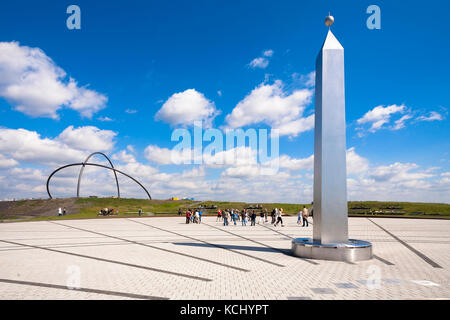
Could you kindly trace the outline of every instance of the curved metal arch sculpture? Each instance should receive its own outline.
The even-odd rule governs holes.
[[[47,180],[46,186],[48,195],[51,200],[52,196],[50,192],[49,185],[51,178],[59,171],[66,168],[74,166],[82,166],[83,169],[85,165],[94,166],[104,168],[114,171],[116,177],[117,187],[118,185],[117,172],[129,178],[138,184],[146,193],[149,198],[149,200],[152,200],[150,193],[147,190],[140,182],[131,176],[113,167],[111,161],[109,161],[111,165],[111,167],[105,166],[100,164],[84,162],[78,163],[74,163],[62,166],[52,172],[49,176]],[[77,197],[79,197],[78,194],[77,192]]]
[[[92,156],[97,155],[102,155],[109,163],[112,169],[114,169],[114,167],[111,161],[107,155],[101,152],[95,152],[91,154],[90,154],[83,163],[83,164],[80,170],[77,185],[77,198],[79,198],[80,184],[84,169],[86,164]],[[114,170],[113,170],[116,182],[117,190],[117,197],[120,198],[120,191],[119,184],[116,171]]]

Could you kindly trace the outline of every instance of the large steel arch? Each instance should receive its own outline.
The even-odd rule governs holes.
[[[101,152],[95,152],[91,154],[90,154],[83,163],[83,164],[80,170],[77,185],[77,197],[79,197],[80,188],[81,178],[82,177],[85,166],[84,164],[88,162],[91,157],[95,155],[102,155],[109,163],[112,169],[114,169],[114,167],[111,161],[107,155]],[[117,190],[117,197],[120,198],[120,191],[119,184],[116,171],[114,170],[113,170],[116,182]]]
[[[91,166],[95,166],[105,168],[124,175],[129,178],[135,182],[145,191],[148,196],[150,200],[152,199],[150,194],[144,186],[138,181],[129,175],[117,169],[99,164],[83,162],[81,163],[75,163],[62,166],[52,172],[48,178],[46,185],[48,194],[50,199],[52,199],[52,197],[49,189],[49,185],[50,181],[54,174],[55,174],[59,171],[68,167],[77,166],[84,166],[88,165]]]

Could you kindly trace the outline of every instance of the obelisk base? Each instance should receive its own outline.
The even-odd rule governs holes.
[[[354,262],[368,260],[372,259],[372,244],[369,242],[360,240],[350,239],[346,243],[328,244],[323,244],[315,242],[310,238],[297,238],[292,240],[292,253],[296,256],[303,258],[324,260],[341,261]]]

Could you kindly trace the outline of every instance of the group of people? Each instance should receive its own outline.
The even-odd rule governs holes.
[[[119,214],[119,210],[117,208],[116,212],[113,208],[108,209],[110,208],[104,208],[100,210],[97,215],[101,215],[105,216],[112,215],[117,215]]]
[[[67,212],[66,209],[66,207],[63,208],[63,210],[60,206],[58,209],[58,216],[65,216]]]
[[[192,211],[188,209],[185,214],[186,216],[186,224],[193,223],[195,223],[200,224],[201,222],[202,213],[204,213],[200,210],[192,210]],[[180,210],[179,213],[180,215]]]
[[[235,226],[240,220],[242,226],[246,226],[249,221],[251,226],[255,226],[256,223],[261,224],[268,223],[268,210],[262,207],[259,213],[257,213],[256,210],[244,209],[241,210],[237,209],[227,209],[223,210],[219,209],[218,212],[216,221],[223,221],[223,226],[228,226],[232,221]],[[271,218],[271,223],[276,227],[279,223],[283,228],[284,226],[282,218],[283,210],[282,208],[274,208],[270,214]],[[259,216],[258,222],[257,220],[257,216]]]
[[[219,208],[217,214],[216,222],[223,222],[223,226],[227,226],[231,223],[237,225],[239,221],[245,227],[249,221],[251,226],[255,226],[257,224],[264,224],[269,222],[269,216],[271,219],[271,224],[275,227],[280,224],[284,228],[283,217],[283,208],[274,208],[269,215],[269,214],[267,209],[261,207],[259,211],[252,209],[225,209],[223,210]],[[185,212],[186,220],[186,224],[193,223],[201,224],[203,211],[199,209],[187,209]],[[308,218],[310,213],[304,205],[298,212],[297,224],[303,227],[309,227]],[[178,215],[182,215],[181,207],[178,212]],[[258,215],[260,219],[257,219]],[[312,211],[312,206],[310,210]]]

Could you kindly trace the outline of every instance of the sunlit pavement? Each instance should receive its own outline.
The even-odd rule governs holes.
[[[372,241],[375,258],[370,261],[351,263],[301,259],[290,255],[291,238],[307,237],[312,235],[312,226],[305,228],[296,225],[296,217],[284,217],[285,226],[274,227],[270,224],[243,227],[240,222],[225,227],[213,217],[204,217],[202,224],[185,224],[185,217],[127,218],[5,223],[0,224],[0,299],[270,299],[450,299],[450,220],[393,219],[381,218],[349,218],[350,238]]]

